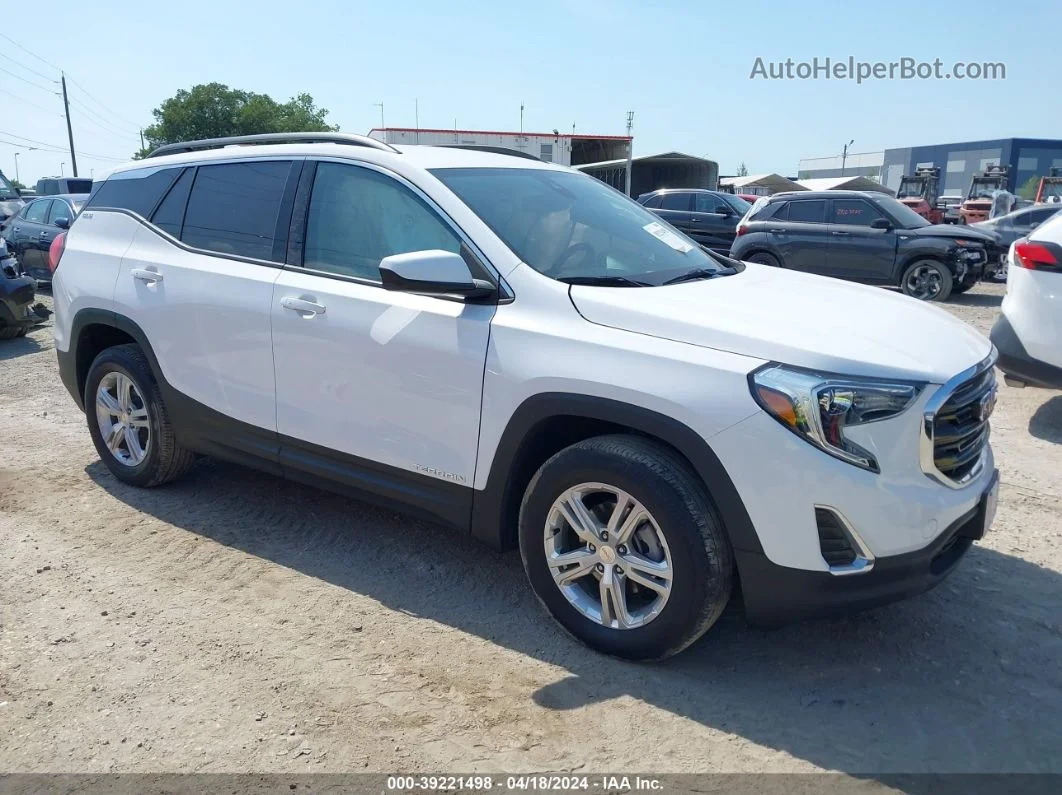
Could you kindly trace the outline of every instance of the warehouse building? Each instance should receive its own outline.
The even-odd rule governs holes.
[[[372,129],[368,136],[392,145],[408,144],[493,147],[518,151],[548,162],[569,166],[626,158],[628,148],[633,140],[630,136],[592,135],[554,132],[542,133],[450,129],[434,129],[387,127]]]
[[[1033,198],[1040,178],[1049,174],[1052,167],[1062,167],[1062,140],[1046,139],[1007,138],[891,149],[875,153],[849,154],[842,165],[842,157],[809,158],[799,161],[799,180],[846,176],[861,176],[874,178],[892,191],[898,190],[901,177],[923,167],[939,167],[941,171],[940,195],[965,196],[974,175],[992,165],[1003,165],[1009,168],[1010,178],[1009,190],[1025,198]]]

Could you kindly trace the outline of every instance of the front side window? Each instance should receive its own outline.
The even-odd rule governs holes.
[[[539,168],[437,168],[431,172],[480,217],[521,260],[545,276],[564,281],[594,280],[612,283],[656,285],[690,272],[730,273],[728,261],[717,260],[657,216],[599,180],[583,174]]]
[[[719,213],[726,203],[724,199],[714,194],[706,193],[698,193],[694,195],[694,211],[701,213]],[[749,207],[746,206],[745,210],[741,211],[742,216]]]
[[[728,194],[722,194],[723,199],[727,202],[738,215],[744,215],[753,205],[739,196]]]
[[[825,200],[800,200],[789,202],[788,213],[788,220],[792,222],[815,223],[823,223],[825,219]]]
[[[25,221],[34,223],[45,224],[47,219],[48,210],[52,203],[52,200],[39,200],[31,203],[26,209]]]
[[[444,250],[460,254],[461,241],[455,232],[425,203],[410,190],[393,179],[370,169],[328,162],[318,164],[309,206],[303,262],[304,267],[374,281],[380,281],[379,264],[386,256],[427,250]]]
[[[831,224],[859,226],[868,226],[877,218],[881,217],[880,213],[867,202],[862,200],[855,200],[833,199],[833,213],[831,219]]]
[[[249,161],[240,163],[200,166],[190,193],[181,238],[187,245],[223,254],[248,257],[267,261],[273,259],[273,246],[278,216],[290,167],[290,161]]]
[[[53,200],[50,212],[48,218],[48,223],[53,225],[58,218],[65,217],[69,221],[73,221],[75,213],[65,200]]]

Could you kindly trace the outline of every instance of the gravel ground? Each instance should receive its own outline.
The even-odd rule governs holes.
[[[142,492],[117,483],[97,460],[81,415],[59,382],[48,324],[0,347],[0,772],[578,771],[676,772],[837,770],[865,774],[935,771],[1062,771],[1062,394],[1002,387],[993,430],[1003,485],[996,525],[947,582],[930,594],[848,619],[808,623],[768,632],[749,629],[734,609],[690,651],[662,665],[636,666],[595,655],[557,631],[528,592],[517,554],[498,555],[444,529],[227,464],[204,459],[187,478],[167,488]],[[945,307],[986,333],[997,312],[1003,287],[983,285]]]

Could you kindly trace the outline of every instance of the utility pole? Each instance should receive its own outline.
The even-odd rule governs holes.
[[[66,83],[64,72],[61,76],[62,90],[68,135],[73,173],[74,178],[78,176],[76,157],[70,117]]]
[[[16,182],[19,182],[21,184],[19,176],[19,169],[18,162],[19,152],[15,152],[14,156],[15,168]]]
[[[415,140],[419,145],[419,98],[415,98]]]
[[[842,161],[841,176],[844,176],[847,153],[848,148],[854,143],[854,139],[852,139],[844,146],[842,156]]]
[[[65,176],[65,161],[60,162],[60,171],[61,177]]]
[[[632,153],[632,132],[634,116],[634,111],[628,111],[626,126],[628,140],[627,145],[627,157],[625,177],[625,191],[626,195],[631,196]]]
[[[142,150],[146,148],[146,146],[144,140],[143,129],[140,129],[140,134],[141,146]]]
[[[379,103],[374,103],[374,106],[379,107],[381,116],[381,129],[385,129],[386,127],[384,119],[384,106],[383,101]]]
[[[520,126],[519,128],[522,135],[523,132],[523,128],[524,106],[522,102],[520,105]]]

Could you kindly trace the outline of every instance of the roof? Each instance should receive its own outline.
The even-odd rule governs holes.
[[[240,158],[314,157],[337,158],[384,164],[401,173],[409,168],[422,169],[465,167],[492,168],[521,168],[567,170],[565,167],[532,159],[486,151],[426,145],[394,145],[391,151],[363,146],[354,146],[341,143],[286,143],[229,146],[160,156],[119,165],[110,174],[115,175],[131,171],[152,170],[170,166]]]
[[[817,191],[849,190],[854,191],[866,191],[883,193],[892,196],[895,192],[876,181],[867,177],[857,176],[841,177],[819,178],[797,180],[797,184],[806,190]]]
[[[790,197],[803,199],[824,198],[873,198],[883,195],[888,195],[880,191],[852,190],[810,190],[803,188],[794,191],[786,191],[773,194],[767,198],[773,199]]]
[[[624,141],[634,140],[632,136],[580,134],[552,132],[541,133],[517,131],[499,131],[446,128],[434,128],[382,127],[370,129],[369,134],[387,132],[461,134],[478,135],[489,135],[523,137],[546,137],[568,139],[598,139]]]
[[[704,158],[689,155],[684,153],[672,151],[646,156],[637,157],[632,159],[632,163],[638,163],[651,161],[672,160],[692,160],[715,165],[715,162]],[[620,159],[583,164],[574,167],[580,170],[621,165],[627,162],[626,158],[620,158]]]
[[[746,187],[765,187],[773,192],[788,191],[796,191],[804,189],[800,184],[776,173],[728,177],[719,179],[720,186],[732,186],[736,189]]]

